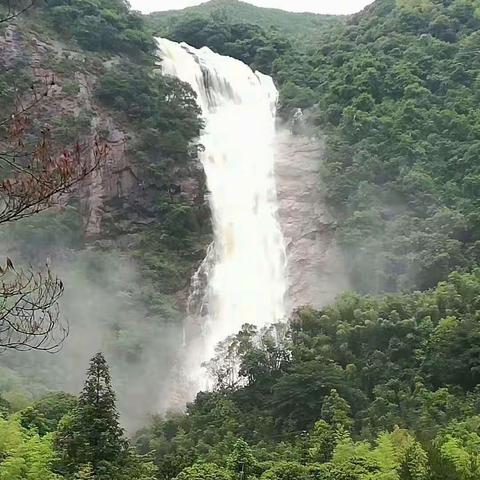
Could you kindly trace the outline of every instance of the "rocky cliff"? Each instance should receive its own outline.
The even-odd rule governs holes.
[[[77,198],[84,231],[78,233],[84,237],[87,246],[92,244],[104,248],[116,247],[131,253],[139,248],[140,237],[150,226],[163,223],[157,207],[159,198],[174,205],[206,205],[204,198],[205,180],[200,162],[192,161],[176,166],[168,172],[168,176],[161,182],[146,175],[134,146],[138,132],[121,113],[110,110],[100,103],[95,95],[99,79],[107,70],[115,69],[121,58],[116,56],[106,59],[69,44],[65,44],[37,30],[29,17],[22,17],[9,25],[0,35],[0,63],[3,68],[20,72],[34,84],[40,85],[47,79],[52,80],[46,97],[31,114],[35,124],[50,129],[52,137],[58,145],[71,145],[78,140],[83,145],[91,145],[97,139],[110,145],[110,152],[102,168],[92,174],[72,194],[70,198]],[[183,308],[189,281],[189,276],[176,288],[169,287],[168,294],[172,294],[181,309]],[[194,271],[202,256],[201,250],[192,258],[190,272]],[[198,242],[200,250],[208,245],[208,240]],[[199,221],[208,223],[208,218],[203,214]],[[64,198],[62,202],[70,201]]]
[[[277,136],[276,171],[280,221],[286,242],[289,280],[288,300],[290,309],[304,305],[311,305],[318,308],[324,306],[348,287],[342,259],[339,254],[335,240],[335,221],[328,211],[322,195],[320,171],[323,146],[319,139],[300,134],[293,135],[288,129],[281,129]]]

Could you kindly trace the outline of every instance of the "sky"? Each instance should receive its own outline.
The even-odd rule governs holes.
[[[262,7],[279,8],[284,10],[302,12],[306,11],[310,12],[330,14],[349,14],[358,12],[367,5],[373,2],[373,0],[243,0]],[[203,3],[206,0],[130,0],[130,3],[134,9],[147,13],[164,10],[179,9]]]

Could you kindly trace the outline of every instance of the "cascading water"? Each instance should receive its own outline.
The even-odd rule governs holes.
[[[261,326],[284,318],[284,297],[286,290],[285,244],[277,218],[277,203],[274,173],[274,158],[275,114],[277,91],[271,78],[252,70],[240,61],[214,53],[208,48],[196,49],[164,39],[158,39],[163,72],[190,84],[196,93],[206,124],[200,140],[205,148],[200,157],[206,174],[214,229],[214,251],[209,253],[206,263],[213,263],[208,274],[208,313],[202,326],[203,336],[201,349],[196,348],[191,364],[199,368],[190,374],[200,377],[200,365],[214,355],[216,343],[237,332],[245,322]],[[205,305],[205,299],[200,299],[200,304]],[[208,268],[204,261],[203,269]]]

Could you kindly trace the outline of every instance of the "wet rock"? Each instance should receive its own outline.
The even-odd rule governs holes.
[[[277,133],[276,174],[280,221],[286,244],[288,263],[288,305],[290,309],[303,305],[311,305],[318,308],[330,302],[340,293],[349,288],[342,259],[339,254],[335,240],[335,222],[328,210],[323,199],[320,172],[323,145],[320,140],[299,135],[294,135],[285,128]]]

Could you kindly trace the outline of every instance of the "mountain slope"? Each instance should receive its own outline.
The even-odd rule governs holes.
[[[61,312],[71,323],[70,335],[61,354],[51,357],[28,353],[2,352],[0,371],[0,394],[31,398],[52,387],[77,391],[80,365],[93,350],[103,350],[109,355],[113,370],[125,373],[123,379],[130,377],[128,388],[118,390],[122,411],[130,405],[128,397],[133,377],[138,379],[137,388],[145,388],[140,376],[159,351],[158,365],[168,364],[168,344],[173,357],[177,355],[175,347],[181,342],[182,312],[192,273],[204,256],[204,247],[210,243],[208,206],[204,200],[204,175],[196,155],[196,140],[202,121],[193,94],[186,85],[161,75],[154,63],[155,43],[142,18],[130,12],[123,1],[105,0],[82,2],[52,0],[48,4],[29,9],[13,21],[0,26],[0,106],[4,115],[14,110],[16,92],[28,99],[30,87],[54,78],[47,98],[39,100],[29,111],[30,138],[34,138],[42,128],[48,129],[52,142],[61,149],[73,144],[90,145],[96,140],[109,145],[110,151],[105,167],[94,174],[56,208],[5,226],[0,231],[1,255],[8,255],[19,265],[44,263],[46,258],[65,284],[65,294],[61,300]],[[0,178],[5,179],[9,172],[1,163]],[[162,337],[167,340],[164,348],[160,346]],[[9,386],[4,377],[14,378]],[[152,405],[158,400],[153,394]]]
[[[427,288],[446,278],[431,290],[378,297],[347,294],[319,311],[309,307],[297,310],[290,321],[259,330],[247,323],[239,333],[221,343],[207,367],[214,380],[213,392],[200,392],[185,412],[157,416],[134,437],[141,457],[154,462],[158,470],[130,475],[123,466],[108,480],[258,480],[477,480],[480,476],[480,268],[480,164],[480,0],[377,0],[372,6],[317,41],[296,42],[254,24],[241,25],[199,16],[174,29],[179,41],[185,34],[197,44],[207,45],[269,69],[281,90],[281,112],[287,117],[299,107],[305,111],[303,119],[327,139],[327,149],[316,157],[322,169],[323,190],[337,213],[338,235],[349,257],[356,289],[372,292]],[[105,196],[105,213],[111,214],[103,239],[63,250],[71,298],[72,334],[62,355],[42,362],[24,352],[0,356],[0,440],[0,474],[0,478],[60,479],[99,478],[85,459],[68,462],[73,474],[66,477],[45,471],[61,462],[70,443],[50,442],[60,420],[76,400],[62,394],[29,402],[51,386],[63,387],[62,376],[67,370],[70,389],[78,386],[78,366],[92,349],[105,349],[113,368],[123,412],[138,415],[159,407],[159,386],[169,390],[169,351],[187,352],[179,346],[180,324],[156,300],[186,282],[195,256],[204,254],[197,242],[208,239],[201,182],[187,176],[196,159],[187,153],[201,126],[198,110],[185,86],[153,73],[153,59],[141,59],[141,51],[154,50],[153,39],[128,12],[122,0],[50,0],[48,12],[32,10],[14,29],[9,27],[0,43],[0,104],[6,112],[13,87],[27,88],[30,66],[40,75],[55,73],[55,88],[39,115],[63,141],[96,127],[101,139],[116,139],[124,131],[129,166],[136,167],[131,189],[110,172],[116,193]],[[4,231],[20,253],[42,253],[57,265],[55,238],[66,240],[68,223],[56,209],[52,218]],[[136,277],[125,262],[135,250],[145,268]],[[75,425],[77,409],[60,423],[60,433]],[[168,195],[169,181],[185,186],[182,196]],[[106,442],[95,421],[84,430]],[[52,18],[59,24],[49,38]],[[43,230],[55,230],[42,242]],[[309,190],[309,183],[302,182],[299,191]],[[302,133],[300,120],[291,129]]]
[[[438,0],[410,1],[378,0],[361,13],[351,18],[345,26],[327,33],[321,41],[306,48],[304,54],[297,48],[274,61],[273,73],[281,87],[281,107],[288,113],[299,107],[310,110],[313,120],[327,137],[327,150],[322,160],[324,191],[330,204],[335,207],[339,226],[337,237],[346,254],[354,287],[363,292],[373,292],[431,288],[455,269],[467,269],[479,262],[478,144],[480,140],[478,99],[480,14],[479,3],[460,0],[444,2]]]
[[[296,13],[283,11],[278,9],[262,8],[237,0],[211,0],[210,2],[178,11],[154,12],[148,16],[149,25],[157,32],[163,31],[170,23],[174,23],[180,18],[187,16],[213,17],[220,20],[235,23],[245,23],[255,25],[264,28],[269,28],[273,27],[289,35],[297,36],[306,35],[316,35],[326,28],[335,23],[340,22],[342,17],[330,15],[322,15],[311,13]]]

